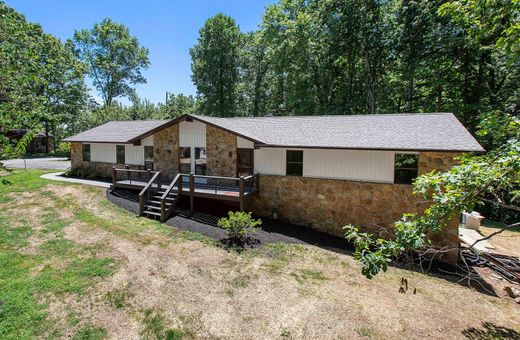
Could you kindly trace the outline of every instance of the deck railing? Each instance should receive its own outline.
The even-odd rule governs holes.
[[[177,174],[173,180],[162,194],[161,205],[161,215],[164,216],[168,215],[172,206],[167,206],[165,203],[166,198],[172,191],[177,193],[177,197],[184,195],[190,196],[190,207],[193,212],[194,206],[194,197],[216,198],[231,201],[238,201],[240,204],[240,210],[244,211],[246,195],[247,196],[258,191],[258,182],[259,178],[258,174],[248,176],[234,177],[217,176],[186,174]],[[161,189],[162,181],[162,176],[160,171],[143,170],[138,170],[126,168],[117,168],[113,167],[113,189],[119,188],[138,189],[142,189],[139,195],[139,209],[140,215],[143,214],[145,202],[150,199],[151,194]]]
[[[181,174],[177,174],[165,191],[161,197],[161,221],[165,221],[166,219],[171,213],[173,209],[176,205],[180,199],[182,191],[182,178]],[[167,198],[172,192],[176,193],[174,202],[170,202],[171,204],[167,206]]]
[[[130,169],[130,167],[120,168],[113,167],[113,185],[115,189],[117,183],[121,184],[122,183],[132,184],[134,183],[136,184],[144,182],[147,183],[158,171]]]
[[[187,174],[182,174],[183,182],[187,185],[190,198],[190,207],[193,212],[193,198],[196,194],[197,189],[199,196],[209,194],[217,196],[224,196],[236,194],[236,198],[240,203],[240,210],[244,211],[245,198],[246,194],[252,193],[258,190],[258,174],[242,177],[234,177],[214,176]]]
[[[152,193],[161,189],[161,173],[160,171],[155,173],[146,185],[141,191],[139,194],[139,214],[141,217],[144,211],[144,202],[150,200],[151,193]]]

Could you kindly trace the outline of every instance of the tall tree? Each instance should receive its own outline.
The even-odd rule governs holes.
[[[24,17],[0,1],[0,85],[0,158],[18,156],[25,153],[25,148],[35,132],[45,126],[48,135],[49,129],[55,130],[59,124],[69,124],[84,103],[86,88],[83,81],[83,72],[82,65],[75,58],[68,45],[64,45],[56,38],[43,32],[39,25],[27,22]],[[7,133],[9,129],[24,129],[29,130],[23,138],[17,141],[9,140]]]
[[[129,97],[132,93],[132,85],[147,82],[141,72],[149,67],[148,49],[141,47],[136,36],[131,36],[129,30],[125,25],[113,22],[110,18],[104,18],[101,23],[96,23],[91,30],[85,29],[74,33],[73,41],[76,55],[87,65],[89,75],[94,85],[101,95],[106,106],[111,105],[114,98],[122,96]]]
[[[222,117],[235,115],[237,110],[237,87],[239,79],[239,69],[240,51],[242,36],[240,31],[234,20],[228,16],[220,13],[206,21],[200,30],[197,44],[189,50],[192,60],[192,79],[197,88],[198,93],[200,97],[202,113],[208,115],[213,115]]]

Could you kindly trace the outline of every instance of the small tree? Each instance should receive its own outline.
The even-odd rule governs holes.
[[[251,217],[251,212],[247,213],[243,212],[236,212],[228,211],[228,217],[219,219],[218,226],[225,230],[228,234],[228,238],[235,244],[243,244],[247,236],[251,233],[257,231],[255,227],[261,225],[262,221],[260,219],[256,220]]]

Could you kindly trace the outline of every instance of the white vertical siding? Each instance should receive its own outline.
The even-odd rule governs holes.
[[[144,145],[139,146],[135,146],[130,144],[115,144],[95,143],[91,143],[91,161],[95,162],[116,163],[116,145],[125,145],[125,164],[138,165],[144,165]],[[153,139],[148,138],[142,141],[146,145],[153,145]]]
[[[254,150],[254,161],[255,173],[274,175],[285,175],[286,169],[286,150],[281,148],[262,148]]]
[[[392,183],[394,175],[394,158],[395,152],[390,151],[341,150],[319,149],[303,149],[303,177],[339,179],[362,181]],[[286,175],[286,148],[261,148],[254,151],[254,164],[256,173],[275,175]]]
[[[144,147],[143,145],[139,146],[137,146],[126,144],[125,147],[125,164],[138,165],[144,165]]]
[[[237,137],[237,148],[241,148],[250,149],[254,148],[254,143],[246,139],[242,138],[238,136]]]
[[[179,123],[179,147],[206,147],[206,125],[203,123],[197,121],[189,122],[184,121]]]
[[[95,143],[91,143],[91,161],[98,162],[116,163],[116,148],[115,144]]]
[[[394,152],[388,151],[341,150],[305,149],[303,157],[304,161],[303,166],[303,175],[306,177],[311,177],[344,179],[364,181],[385,182],[392,183],[394,175]]]

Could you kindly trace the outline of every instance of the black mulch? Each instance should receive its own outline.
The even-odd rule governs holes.
[[[254,247],[269,243],[282,242],[296,244],[306,244],[313,245],[342,253],[352,250],[352,246],[343,238],[335,237],[309,228],[304,226],[299,226],[267,219],[262,219],[263,222],[261,228],[247,242],[246,247]],[[176,208],[174,212],[174,216],[165,222],[166,224],[179,229],[199,233],[225,244],[227,243],[226,235],[225,231],[215,225],[219,217],[199,212],[191,214],[189,210],[181,208]],[[114,193],[108,189],[106,193],[108,199],[120,207],[138,214],[139,209],[137,200],[135,195],[133,196],[127,192],[118,192]]]

